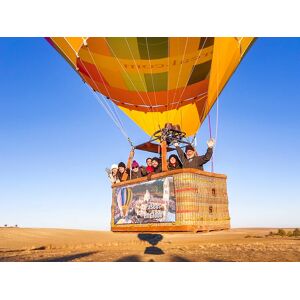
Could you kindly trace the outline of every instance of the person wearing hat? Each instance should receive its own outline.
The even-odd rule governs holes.
[[[111,183],[112,184],[114,184],[120,182],[120,181],[117,175],[118,171],[118,165],[116,164],[112,164],[111,168],[107,170],[108,176]]]
[[[145,167],[142,166],[140,167],[137,161],[133,160],[131,169],[131,174],[130,179],[134,179],[139,178],[143,176],[146,176],[147,175],[147,171],[146,171]]]
[[[168,170],[182,169],[180,168],[182,168],[182,164],[179,159],[177,155],[173,154],[171,155],[170,156],[168,162]]]
[[[173,144],[176,148],[178,154],[183,166],[183,168],[193,168],[201,170],[203,170],[203,165],[208,162],[211,158],[213,153],[213,149],[215,142],[213,138],[212,138],[207,141],[208,148],[205,154],[206,155],[198,156],[194,148],[191,144],[187,145],[185,149],[185,154],[183,151],[179,146],[177,142]]]

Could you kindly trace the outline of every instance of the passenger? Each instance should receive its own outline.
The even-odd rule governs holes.
[[[146,166],[147,175],[148,174],[154,172],[154,170],[152,166],[152,160],[151,158],[147,158],[146,161],[147,168]]]
[[[177,155],[173,154],[171,156],[170,154],[168,165],[168,170],[182,169],[180,168],[182,168],[182,164],[179,159]]]
[[[114,184],[120,182],[120,181],[117,175],[118,171],[118,165],[114,164],[113,164],[110,169],[110,172],[108,174],[109,179],[111,182],[111,184]]]
[[[152,163],[153,171],[154,173],[158,173],[162,172],[162,168],[161,166],[160,159],[156,157],[153,157],[152,159]]]
[[[214,139],[210,138],[207,142],[208,148],[205,155],[199,156],[197,155],[195,150],[193,146],[189,144],[190,145],[186,145],[185,154],[179,146],[177,142],[173,144],[176,148],[178,154],[183,165],[183,168],[195,168],[201,170],[203,170],[203,165],[208,162],[211,158],[212,157],[214,144],[215,144]]]
[[[132,164],[131,179],[134,179],[139,178],[143,176],[146,176],[147,174],[146,168],[142,166],[140,167],[137,161],[133,160]]]
[[[118,165],[118,170],[117,175],[118,179],[122,182],[122,181],[126,181],[129,178],[128,175],[130,172],[130,171],[126,166],[124,162],[120,162]]]

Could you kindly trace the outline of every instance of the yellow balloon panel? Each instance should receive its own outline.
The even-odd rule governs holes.
[[[143,112],[131,110],[123,107],[119,108],[144,131],[150,136],[156,131],[164,127],[166,123],[178,124],[185,133],[189,136],[194,135],[197,131],[200,125],[200,121],[201,109],[199,115],[199,108],[197,104],[190,104],[177,109],[170,110],[163,112]],[[204,104],[202,106],[202,114],[203,112]],[[203,104],[205,103],[203,100]]]
[[[205,111],[200,121],[203,122],[216,100],[230,78],[238,66],[246,52],[254,41],[254,38],[245,37],[243,38],[216,38],[214,48],[209,84],[208,93],[208,99],[206,105]]]

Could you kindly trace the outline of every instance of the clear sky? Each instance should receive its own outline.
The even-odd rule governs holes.
[[[109,230],[110,222],[111,190],[104,169],[115,162],[126,161],[129,149],[128,143],[79,77],[62,57],[43,38],[0,38],[0,219],[0,226],[17,224],[24,227],[53,227]],[[298,90],[300,85],[300,38],[259,38],[244,59],[219,98],[219,120],[218,141],[214,159],[216,172],[227,174],[231,221],[232,227],[300,227],[300,132],[300,99]],[[127,118],[121,116],[127,131],[136,144],[145,141],[146,135]],[[198,149],[205,152],[208,135],[208,127],[206,121],[198,134]],[[214,128],[216,112],[214,108],[211,114]],[[147,156],[139,153],[138,160],[143,160]],[[205,168],[210,171],[210,163]]]

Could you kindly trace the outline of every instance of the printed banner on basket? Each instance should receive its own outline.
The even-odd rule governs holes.
[[[173,177],[169,177],[163,178],[142,183],[130,185],[125,187],[116,188],[114,192],[114,224],[131,224],[156,223],[175,222],[176,204],[174,189]]]

